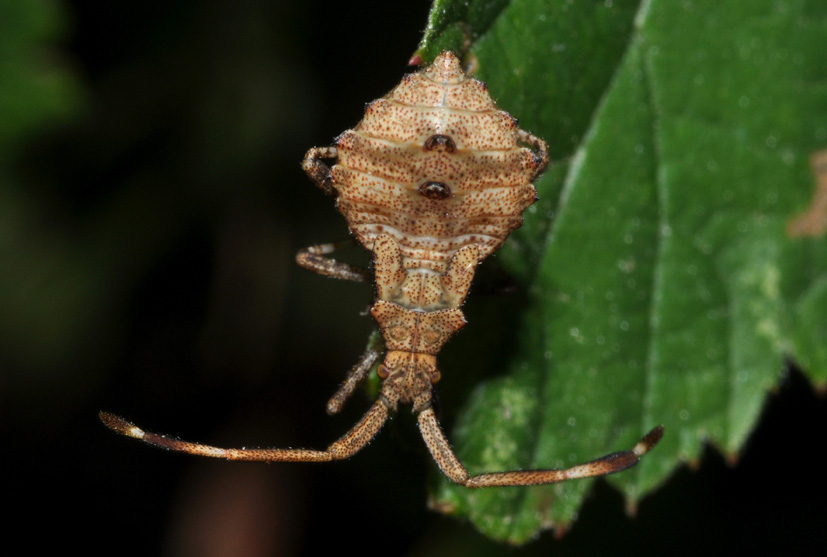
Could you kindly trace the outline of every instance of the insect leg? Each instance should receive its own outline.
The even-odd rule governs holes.
[[[482,474],[471,477],[453,452],[433,413],[433,409],[429,408],[420,413],[418,423],[424,439],[436,463],[450,480],[465,487],[520,486],[538,485],[556,483],[574,479],[607,475],[627,469],[637,464],[640,458],[654,447],[660,440],[663,434],[663,427],[659,426],[653,429],[631,449],[610,454],[592,461],[565,469],[520,470]]]
[[[338,413],[347,399],[351,396],[356,387],[365,377],[381,354],[382,352],[382,347],[378,347],[377,343],[381,344],[381,336],[375,332],[371,337],[367,349],[357,364],[349,373],[346,379],[327,404],[327,413],[331,415]]]
[[[476,245],[472,244],[462,248],[453,255],[444,274],[441,278],[443,290],[443,299],[447,302],[448,306],[456,308],[461,306],[470,288],[479,258],[479,249]]]
[[[296,262],[303,268],[329,277],[359,282],[369,282],[372,278],[370,271],[341,262],[326,256],[343,248],[355,246],[353,239],[339,242],[321,244],[308,247],[299,251],[296,256]]]
[[[306,154],[302,163],[302,167],[311,179],[327,194],[332,195],[336,193],[332,183],[331,170],[329,166],[322,161],[322,159],[334,159],[338,157],[337,147],[330,147],[312,148]]]
[[[517,132],[519,140],[535,149],[534,157],[537,164],[536,168],[534,170],[533,178],[536,178],[545,168],[549,161],[548,148],[546,142],[538,137],[520,129]]]
[[[173,451],[194,455],[243,461],[286,462],[321,462],[348,458],[360,450],[372,440],[384,424],[388,415],[388,408],[384,399],[377,400],[359,422],[348,432],[324,451],[297,449],[258,448],[254,449],[240,448],[221,448],[203,444],[189,442],[156,433],[148,432],[121,418],[105,412],[100,412],[99,417],[106,426],[117,433],[140,440],[150,445]]]

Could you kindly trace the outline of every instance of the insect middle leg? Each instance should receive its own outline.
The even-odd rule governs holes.
[[[320,244],[301,249],[296,256],[296,261],[302,268],[333,278],[358,282],[369,282],[373,279],[369,270],[338,261],[326,255],[356,245],[353,239],[339,242]]]
[[[443,472],[452,482],[471,488],[498,486],[525,486],[557,483],[573,479],[607,475],[627,469],[638,463],[639,459],[659,442],[663,434],[663,427],[659,426],[653,429],[631,449],[610,454],[592,461],[565,469],[520,470],[490,473],[471,476],[452,450],[431,408],[427,408],[419,413],[418,424],[427,446],[437,464]]]

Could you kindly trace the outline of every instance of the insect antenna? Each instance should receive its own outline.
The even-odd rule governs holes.
[[[99,418],[108,428],[119,434],[140,440],[149,445],[168,450],[187,454],[231,460],[275,462],[321,462],[348,458],[368,444],[382,428],[389,414],[388,405],[395,407],[396,401],[380,398],[353,428],[323,451],[303,449],[256,448],[222,448],[204,444],[185,441],[178,438],[146,431],[130,422],[108,412],[99,412]]]

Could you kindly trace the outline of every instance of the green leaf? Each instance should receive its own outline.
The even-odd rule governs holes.
[[[55,225],[56,210],[48,218],[42,213],[41,200],[35,199],[36,187],[31,192],[15,167],[18,158],[35,138],[66,123],[77,111],[82,101],[82,87],[59,57],[55,42],[65,31],[65,16],[58,3],[51,1],[32,2],[0,2],[0,145],[0,261],[3,269],[0,273],[0,313],[3,317],[0,327],[0,346],[6,358],[42,362],[60,360],[55,355],[69,353],[81,317],[89,313],[89,300],[98,295],[99,287],[90,281],[85,267],[86,261],[65,249],[72,242],[68,234],[50,234],[43,231]]]
[[[487,31],[500,13],[508,4],[508,0],[474,0],[459,2],[452,0],[435,0],[428,18],[428,23],[416,55],[429,62],[433,60],[442,50],[452,50],[456,52],[464,53],[470,44],[478,40],[483,33]]]
[[[460,457],[472,473],[523,468],[565,467],[629,447],[656,424],[665,424],[664,441],[635,468],[608,479],[626,494],[630,507],[663,482],[679,463],[698,459],[704,442],[710,442],[734,460],[757,421],[768,391],[778,384],[790,358],[819,386],[827,384],[827,250],[823,229],[802,237],[788,234],[788,223],[807,209],[816,184],[809,158],[827,147],[827,7],[819,0],[780,2],[769,0],[733,3],[670,0],[587,2],[513,0],[471,46],[479,71],[500,106],[521,119],[521,126],[550,141],[555,167],[537,183],[542,200],[526,214],[526,225],[509,240],[499,258],[532,292],[513,361],[506,375],[478,386],[451,435]],[[545,528],[569,526],[590,486],[589,480],[532,488],[468,490],[441,481],[434,493],[434,506],[466,517],[488,536],[521,544]]]
[[[0,112],[4,117],[0,120],[0,164],[5,165],[33,135],[56,121],[64,119],[76,108],[78,97],[77,85],[62,68],[58,67],[43,44],[61,33],[62,13],[54,2],[1,2],[0,7]]]

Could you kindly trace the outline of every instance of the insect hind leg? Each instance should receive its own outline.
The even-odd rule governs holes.
[[[549,157],[547,143],[538,137],[521,129],[517,131],[518,140],[530,146],[534,149],[534,155],[536,166],[534,170],[532,179],[536,179],[540,175],[547,165],[549,161]]]
[[[302,167],[308,175],[326,194],[331,195],[335,194],[336,190],[333,186],[330,166],[323,162],[322,159],[336,159],[338,155],[337,147],[330,147],[312,148],[306,154],[302,163]]]

